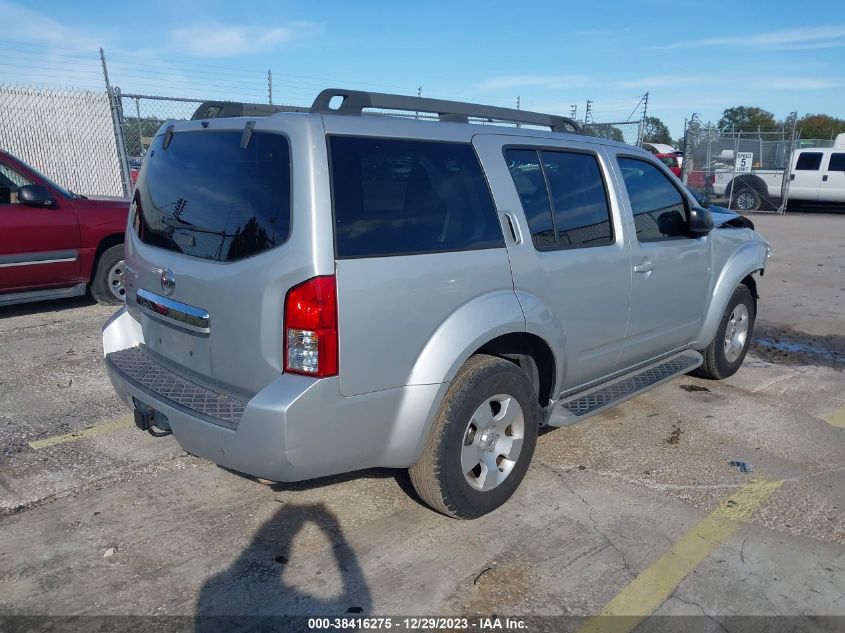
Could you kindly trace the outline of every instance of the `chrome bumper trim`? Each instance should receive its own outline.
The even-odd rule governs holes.
[[[166,298],[140,288],[136,295],[136,301],[143,311],[151,317],[175,323],[184,328],[199,333],[210,333],[210,315],[206,310]]]

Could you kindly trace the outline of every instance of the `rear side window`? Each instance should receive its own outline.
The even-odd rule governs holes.
[[[535,247],[539,250],[573,247],[606,245],[612,241],[609,205],[603,178],[596,157],[589,153],[527,149],[507,149],[504,154],[531,231]]]
[[[822,153],[818,152],[800,152],[795,169],[800,171],[807,170],[814,171],[819,170],[822,158]]]
[[[545,179],[545,175],[541,165],[539,151],[532,149],[510,149],[505,152],[505,157],[525,214],[532,236],[533,243],[538,250],[548,250],[556,247],[556,241],[549,194]]]
[[[619,157],[618,161],[633,212],[637,237],[640,242],[646,242],[688,237],[686,210],[682,195],[661,170],[647,161],[629,158]]]
[[[612,241],[609,207],[604,183],[596,157],[590,154],[552,151],[542,151],[544,166],[551,191],[554,210],[554,220],[559,246],[586,246],[607,244]]]
[[[329,141],[337,258],[353,258],[402,255],[504,247],[503,235],[488,186],[472,146],[468,144],[358,137],[330,136]]]
[[[242,131],[174,132],[167,148],[163,148],[163,134],[157,137],[149,150],[133,201],[135,212],[134,223],[140,239],[147,244],[201,258],[219,261],[233,261],[266,251],[287,241],[290,228],[291,204],[290,149],[286,137],[275,133],[253,132],[245,149],[241,147]]]
[[[832,153],[829,162],[828,171],[841,172],[845,172],[845,153]]]

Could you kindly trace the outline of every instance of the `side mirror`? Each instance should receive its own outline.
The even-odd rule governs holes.
[[[689,233],[694,236],[703,236],[708,234],[714,229],[714,224],[712,216],[709,210],[701,207],[693,207],[690,209],[689,224]]]
[[[39,185],[24,185],[19,188],[18,193],[18,201],[22,204],[34,207],[48,207],[53,205],[54,201],[46,187]]]

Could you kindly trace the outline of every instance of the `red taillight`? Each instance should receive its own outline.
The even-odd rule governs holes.
[[[321,377],[338,375],[338,346],[336,282],[334,276],[318,276],[290,289],[285,300],[284,333],[284,364],[285,372]]]

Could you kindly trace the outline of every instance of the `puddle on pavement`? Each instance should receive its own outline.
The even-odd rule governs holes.
[[[840,369],[845,368],[845,336],[835,335],[812,335],[783,326],[771,326],[766,324],[756,326],[751,349],[755,354],[770,362],[807,365],[822,365]]]

